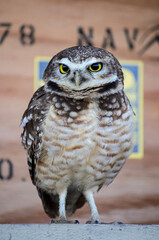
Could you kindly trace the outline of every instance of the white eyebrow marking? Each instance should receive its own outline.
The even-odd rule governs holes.
[[[92,57],[94,58],[89,58],[84,61],[80,63],[76,63],[72,62],[67,58],[65,58],[61,59],[58,63],[60,64],[64,64],[68,66],[71,70],[79,69],[83,69],[84,67],[92,65],[94,63],[101,62],[101,59],[99,59]]]

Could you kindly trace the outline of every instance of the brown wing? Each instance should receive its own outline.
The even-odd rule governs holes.
[[[43,131],[42,133],[42,125],[49,108],[50,104],[48,95],[45,91],[44,87],[40,87],[34,94],[28,106],[28,107],[24,113],[22,118],[21,125],[23,127],[23,131],[21,136],[22,138],[22,143],[24,147],[27,151],[27,156],[28,166],[30,174],[33,184],[35,184],[34,180],[35,168],[40,152],[41,143]]]

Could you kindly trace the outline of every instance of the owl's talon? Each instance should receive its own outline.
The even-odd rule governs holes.
[[[111,223],[99,222],[97,221],[98,224],[110,224],[119,225],[117,224],[121,225],[125,223],[119,222],[109,222]],[[88,220],[88,222],[89,222],[89,221]],[[90,221],[90,223],[91,223],[91,222]],[[95,221],[95,223],[96,223],[96,222]]]
[[[91,224],[92,222],[91,221],[87,221],[86,224]]]
[[[119,224],[124,224],[121,222],[113,222],[109,223],[103,222],[97,221],[99,220],[91,221],[90,220],[85,223],[87,224],[114,224],[118,225]]]
[[[77,220],[72,221],[75,223],[73,224],[79,224],[81,223]]]
[[[101,222],[97,220],[93,221],[90,221],[90,220],[85,223],[87,224],[100,224]]]
[[[121,225],[125,223],[120,222],[112,222],[109,224],[112,224],[119,225],[117,224]]]
[[[51,223],[52,224],[79,224],[79,221],[77,220],[67,221],[69,220],[53,220],[52,218]]]

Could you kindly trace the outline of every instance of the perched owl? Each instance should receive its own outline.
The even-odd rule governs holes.
[[[52,218],[59,216],[57,223],[68,223],[66,215],[70,216],[87,201],[90,207],[91,215],[91,223],[99,223],[101,222],[94,199],[94,193],[98,191],[103,185],[109,185],[114,179],[119,172],[133,148],[134,113],[128,99],[124,92],[123,73],[120,65],[116,58],[106,50],[89,46],[78,46],[63,50],[52,58],[44,72],[43,78],[45,85],[37,90],[34,94],[22,118],[21,126],[23,127],[22,139],[22,143],[27,151],[27,157],[30,174],[33,183],[37,188],[38,193],[42,201],[45,212]]]

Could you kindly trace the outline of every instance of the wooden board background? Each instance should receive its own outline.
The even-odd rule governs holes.
[[[128,160],[118,177],[115,180],[107,189],[103,188],[96,196],[96,200],[102,220],[107,222],[116,221],[121,221],[125,223],[159,224],[159,189],[158,185],[159,177],[159,82],[158,74],[159,64],[159,0],[143,1],[139,1],[113,0],[109,1],[69,0],[41,0],[33,1],[15,0],[11,1],[7,0],[0,0],[0,38],[6,29],[1,23],[11,24],[8,34],[0,45],[0,159],[1,163],[0,196],[0,223],[17,223],[50,222],[49,218],[45,215],[39,198],[35,188],[31,183],[28,173],[26,161],[26,154],[21,145],[21,141],[20,137],[21,131],[19,127],[21,117],[33,93],[33,61],[35,56],[50,56],[65,48],[72,46],[77,45],[80,37],[78,33],[80,26],[88,38],[89,34],[89,30],[91,27],[94,35],[90,39],[95,46],[100,47],[104,46],[106,36],[111,32],[114,45],[110,46],[110,38],[108,39],[106,48],[112,52],[118,58],[128,60],[136,59],[144,61],[144,144],[145,148],[144,153],[144,158],[141,160]],[[30,38],[23,39],[20,29],[24,25],[32,25],[35,31],[33,37],[36,41],[30,46]],[[71,219],[78,219],[83,223],[90,217],[88,205],[83,206]],[[8,171],[9,163],[13,165],[13,176],[7,179],[9,175]],[[25,29],[25,34],[29,34],[29,26]],[[143,50],[150,42],[150,46],[147,49]],[[127,37],[124,31],[128,31]],[[24,45],[23,41],[29,45]]]

